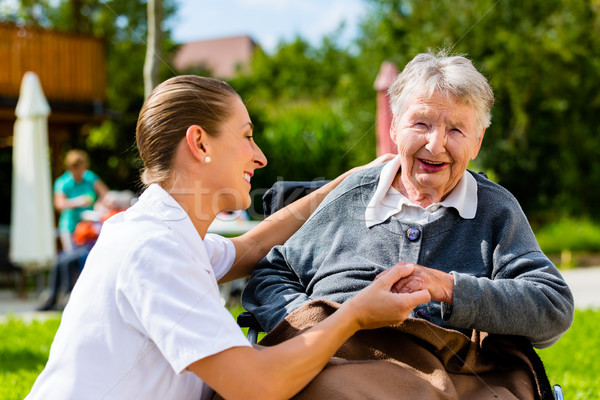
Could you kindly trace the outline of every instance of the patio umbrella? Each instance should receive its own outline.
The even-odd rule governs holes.
[[[39,79],[35,73],[27,72],[23,78],[16,110],[17,119],[14,127],[13,152],[11,227],[10,249],[9,256],[12,262],[27,270],[46,268],[53,264],[56,254],[56,244],[54,228],[54,216],[52,204],[51,181],[48,142],[48,124],[47,119],[50,112],[50,107],[44,95]]]

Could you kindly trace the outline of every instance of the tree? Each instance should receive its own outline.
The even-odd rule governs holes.
[[[255,125],[255,137],[268,159],[268,167],[258,172],[253,179],[253,186],[257,188],[267,188],[276,180],[312,180],[316,178],[331,179],[353,166],[364,164],[375,157],[375,135],[374,131],[375,93],[371,86],[375,76],[369,76],[356,61],[356,57],[338,44],[336,31],[317,46],[312,46],[299,36],[289,43],[281,43],[273,54],[265,54],[259,50],[254,56],[249,73],[241,74],[231,81],[232,86],[238,91],[244,100]],[[259,195],[265,191],[258,190],[254,200],[260,200]]]
[[[162,0],[147,0],[148,37],[146,49],[146,55],[144,67],[144,90],[145,98],[147,98],[158,83],[162,49],[162,31],[161,27],[162,19]]]

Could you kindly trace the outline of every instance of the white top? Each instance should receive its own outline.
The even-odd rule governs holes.
[[[441,217],[447,208],[455,208],[463,219],[472,219],[476,216],[477,204],[477,184],[475,178],[466,170],[458,183],[446,197],[443,201],[432,204],[425,208],[413,203],[392,186],[395,177],[401,166],[401,158],[397,156],[383,167],[377,187],[365,211],[366,226],[370,228],[385,221],[392,216],[402,221],[420,224],[425,224]]]
[[[221,304],[217,281],[232,265],[236,251],[230,240],[209,233],[202,241],[188,216],[175,200],[158,185],[152,185],[142,195],[137,203],[125,212],[116,215],[105,223],[98,241],[89,256],[82,274],[78,280],[63,315],[61,324],[51,348],[49,361],[26,399],[206,399],[211,392],[196,375],[185,369],[195,361],[233,347],[250,345],[231,315]]]

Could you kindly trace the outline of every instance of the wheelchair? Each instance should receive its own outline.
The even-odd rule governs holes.
[[[317,180],[313,181],[278,181],[264,194],[263,201],[264,215],[267,217],[278,210],[319,188],[328,182],[327,180]],[[248,328],[247,339],[253,344],[257,344],[259,333],[266,332],[255,317],[250,312],[242,312],[237,319],[238,325],[242,328]],[[553,393],[551,398],[541,400],[565,400],[561,385],[555,384],[550,388],[546,388],[548,393]],[[542,365],[541,371],[536,369],[538,376],[543,376],[549,387],[550,385]],[[530,357],[534,358],[538,357],[532,346]],[[533,365],[541,365],[541,361],[538,363],[532,362]]]

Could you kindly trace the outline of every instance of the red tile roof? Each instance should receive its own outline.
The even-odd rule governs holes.
[[[238,67],[245,67],[250,61],[257,45],[248,35],[239,36],[199,41],[190,42],[182,44],[175,56],[174,61],[174,66],[177,71],[182,72],[187,69],[193,67],[201,67],[210,70],[215,77],[224,78],[232,77],[235,73]]]

